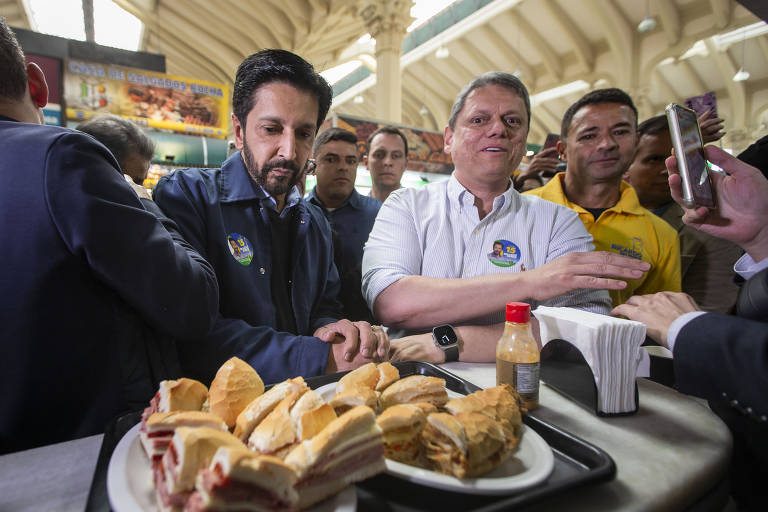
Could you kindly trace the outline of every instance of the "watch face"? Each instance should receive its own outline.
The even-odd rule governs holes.
[[[442,347],[448,347],[457,344],[458,340],[456,335],[452,327],[448,325],[444,325],[433,328],[433,336],[437,344]]]

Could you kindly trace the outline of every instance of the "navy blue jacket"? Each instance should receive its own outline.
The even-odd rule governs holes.
[[[316,193],[316,187],[310,193],[307,199],[320,208],[329,222],[332,229],[338,237],[338,250],[334,252],[336,265],[340,275],[341,283],[341,289],[339,297],[344,309],[344,317],[353,320],[365,320],[373,323],[374,319],[361,292],[363,249],[371,231],[382,202],[370,196],[363,196],[353,189],[351,195],[343,205],[331,211],[326,210]]]
[[[230,357],[237,356],[251,364],[266,383],[274,383],[299,375],[307,377],[324,373],[330,346],[312,336],[315,329],[341,318],[340,306],[336,299],[339,289],[338,275],[333,259],[331,230],[321,210],[302,199],[296,204],[298,219],[290,262],[291,274],[290,292],[298,333],[288,333],[275,331],[276,320],[271,291],[271,237],[268,214],[262,204],[267,194],[250,179],[239,152],[235,152],[219,169],[182,169],[162,178],[156,186],[153,197],[166,214],[176,221],[183,235],[214,267],[220,288],[220,314],[201,348],[196,345],[193,350],[180,350],[180,357],[184,373],[209,384],[219,366]]]
[[[145,406],[155,393],[159,380],[178,376],[179,369],[175,346],[169,337],[190,340],[209,330],[217,308],[217,288],[213,269],[177,235],[171,235],[151,212],[147,211],[126,182],[111,152],[88,135],[63,128],[21,123],[0,116],[0,390],[0,453],[8,452],[103,432],[108,421],[121,412]],[[174,228],[165,218],[167,228]]]

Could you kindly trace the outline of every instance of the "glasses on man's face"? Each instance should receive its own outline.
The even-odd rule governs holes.
[[[317,165],[315,159],[308,159],[305,165],[304,170],[305,174],[310,175],[315,173]]]

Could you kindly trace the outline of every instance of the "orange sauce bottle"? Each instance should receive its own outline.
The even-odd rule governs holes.
[[[506,322],[504,331],[497,344],[496,355],[496,377],[497,385],[504,383],[511,385],[519,394],[524,407],[531,411],[539,406],[539,381],[540,353],[530,325],[530,305],[526,303],[512,302],[506,305]]]

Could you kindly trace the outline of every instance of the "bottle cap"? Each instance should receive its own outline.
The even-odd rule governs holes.
[[[519,302],[511,302],[506,304],[506,321],[516,323],[530,323],[530,304]]]

